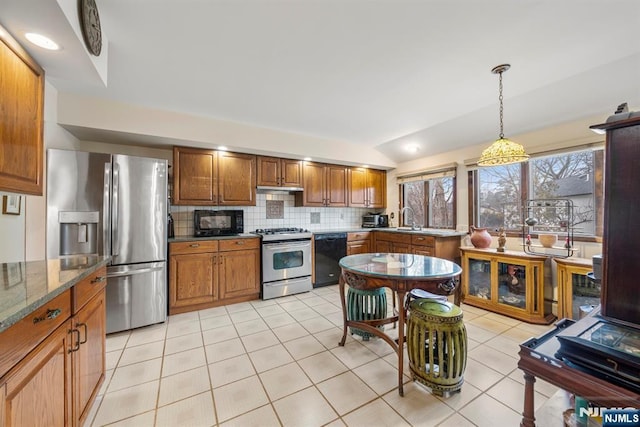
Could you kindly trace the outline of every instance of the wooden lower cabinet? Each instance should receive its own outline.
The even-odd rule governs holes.
[[[375,246],[375,252],[398,253],[408,253],[426,256],[431,256],[446,259],[454,262],[459,263],[460,236],[437,236],[424,233],[412,233],[375,230],[374,234]]]
[[[171,282],[175,284],[172,288],[170,294],[170,308],[187,307],[199,304],[205,304],[212,303],[218,299],[217,291],[218,289],[218,260],[217,253],[198,253],[194,254],[176,255],[170,257]]]
[[[372,248],[371,239],[371,233],[366,231],[364,232],[355,232],[347,234],[347,255],[351,255],[365,253],[370,253]]]
[[[464,303],[531,323],[550,324],[556,318],[551,312],[551,304],[545,301],[544,288],[544,268],[547,257],[514,251],[506,251],[500,254],[494,249],[461,248],[462,258],[462,279],[463,299]]]
[[[91,404],[98,393],[105,376],[106,334],[106,315],[105,292],[103,289],[72,318],[72,330],[78,330],[79,340],[73,348],[78,348],[72,353],[73,390],[74,388],[73,413],[75,425],[83,425],[91,408]]]
[[[220,256],[220,298],[224,300],[237,297],[252,296],[252,300],[258,298],[260,290],[259,286],[260,280],[259,274],[260,254],[258,250],[237,250],[235,251],[222,252]]]
[[[0,382],[0,396],[2,400],[2,427],[38,426],[63,426],[76,425],[72,421],[72,355],[69,351],[72,339],[68,331],[72,328],[70,319],[52,333],[9,372]]]
[[[170,243],[169,284],[169,315],[260,298],[260,238],[249,238],[246,239],[196,240]]]
[[[106,270],[102,268],[22,320],[1,334],[2,339],[20,339],[37,344],[0,379],[0,426],[81,426],[85,421],[105,376],[106,324],[105,292]],[[37,338],[31,332],[48,324],[58,325],[53,331],[49,330],[44,337]],[[68,307],[74,307],[73,313]]]
[[[375,247],[375,251],[383,253],[411,253],[411,235],[406,233],[400,233],[381,231],[377,231],[374,233]]]

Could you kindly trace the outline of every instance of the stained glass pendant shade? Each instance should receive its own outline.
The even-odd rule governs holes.
[[[490,146],[484,150],[477,164],[480,166],[488,166],[503,165],[527,161],[529,157],[521,145],[504,137],[503,126],[503,98],[502,73],[506,71],[510,68],[510,64],[502,64],[495,67],[490,71],[495,74],[499,74],[499,93],[500,115],[500,131],[499,138]]]

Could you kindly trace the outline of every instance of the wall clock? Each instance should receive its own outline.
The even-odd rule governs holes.
[[[82,32],[85,43],[88,49],[93,55],[98,56],[100,55],[102,46],[102,37],[100,21],[98,10],[95,0],[79,0],[79,15]]]

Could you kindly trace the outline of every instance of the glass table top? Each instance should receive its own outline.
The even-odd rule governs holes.
[[[362,273],[371,276],[391,278],[414,279],[418,280],[423,279],[449,278],[459,275],[462,271],[460,266],[448,260],[434,257],[410,254],[388,253],[366,253],[347,256],[342,258],[339,262],[341,267],[356,273]]]

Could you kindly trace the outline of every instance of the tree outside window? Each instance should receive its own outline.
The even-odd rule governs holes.
[[[533,158],[527,163],[522,163],[483,168],[474,171],[476,209],[473,218],[477,226],[496,230],[501,227],[513,231],[520,231],[522,226],[522,205],[525,200],[536,199],[570,199],[573,203],[573,223],[575,235],[596,236],[598,229],[598,224],[601,219],[603,210],[602,201],[597,195],[602,186],[602,166],[603,150],[586,150],[563,154]],[[554,218],[548,218],[552,223]]]
[[[406,225],[410,225],[414,223],[417,225],[432,228],[455,228],[455,177],[443,177],[420,181],[408,182],[401,185],[402,189],[403,203],[403,207],[410,207],[415,217],[411,217],[411,212],[405,211],[402,221]]]

